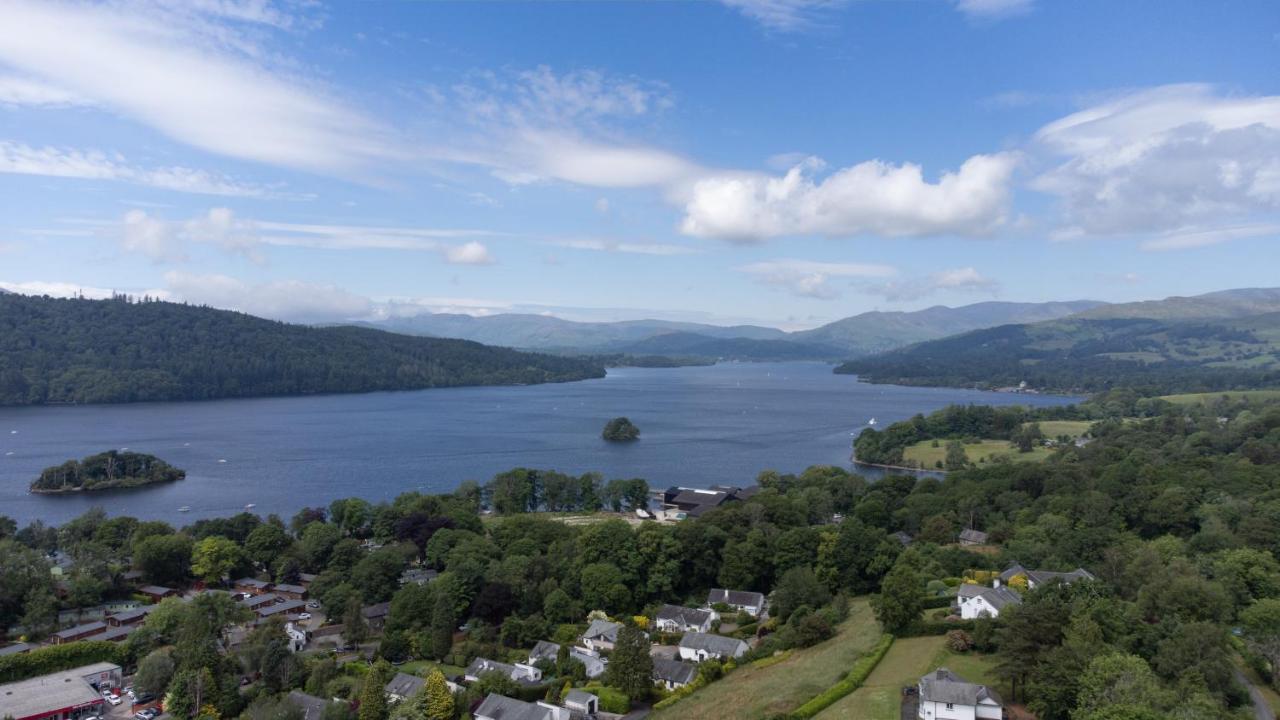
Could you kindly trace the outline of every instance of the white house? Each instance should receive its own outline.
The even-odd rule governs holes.
[[[1011,605],[1017,605],[1022,603],[1022,598],[1018,593],[1006,587],[990,588],[984,586],[972,584],[964,584],[959,587],[957,598],[957,605],[961,619],[995,618],[999,616],[1003,609]]]
[[[618,632],[622,628],[621,624],[605,620],[592,620],[588,628],[580,638],[583,646],[592,651],[598,652],[602,650],[612,650],[616,644]]]
[[[719,603],[727,605],[737,611],[745,611],[753,617],[759,617],[766,607],[766,601],[764,595],[758,592],[740,591],[716,588],[709,591],[707,603],[707,609]]]
[[[306,631],[298,627],[294,623],[290,622],[285,625],[285,631],[289,639],[291,652],[297,653],[301,651],[305,648],[308,641],[308,637]]]
[[[1002,702],[998,695],[987,686],[970,683],[945,668],[940,668],[919,679],[918,688],[919,703],[917,715],[919,720],[1000,720],[1002,716]]]
[[[586,716],[593,716],[599,712],[599,699],[596,695],[580,690],[574,689],[567,693],[563,699],[563,703],[564,707],[573,713],[577,713]]]
[[[520,663],[510,664],[482,658],[476,658],[464,671],[464,679],[469,682],[477,682],[482,675],[495,672],[500,673],[514,681],[525,684],[536,684],[542,680],[542,671],[534,666]]]
[[[709,632],[713,621],[715,617],[713,611],[670,605],[663,605],[655,615],[655,627],[661,632]]]
[[[570,720],[572,714],[569,709],[542,702],[530,703],[497,694],[491,692],[473,713],[474,720]]]
[[[1060,581],[1065,584],[1069,584],[1078,580],[1092,580],[1097,578],[1081,567],[1069,572],[1060,572],[1037,570],[1028,570],[1016,562],[997,577],[994,582],[995,587],[1008,586],[1016,577],[1021,576],[1025,578],[1028,589],[1034,589],[1039,586],[1054,581]]]
[[[750,647],[742,640],[711,634],[695,632],[691,632],[684,635],[679,645],[679,652],[681,659],[696,662],[700,662],[712,658],[720,659],[737,658],[744,654]]]

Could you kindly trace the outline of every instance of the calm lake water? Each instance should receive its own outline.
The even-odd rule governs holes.
[[[499,472],[520,466],[648,479],[651,486],[749,485],[762,469],[796,472],[816,463],[849,466],[851,436],[874,417],[881,426],[954,403],[1062,405],[1079,399],[863,384],[820,363],[759,363],[671,369],[615,369],[603,379],[564,384],[181,403],[0,409],[0,512],[24,524],[36,518],[58,524],[98,504],[111,513],[182,523],[198,518],[233,514],[253,502],[255,512],[290,516],[302,506],[326,505],[335,498],[358,496],[377,502],[411,490],[443,493],[467,478],[482,481]],[[187,471],[185,481],[147,488],[65,496],[32,495],[26,489],[43,468],[114,447],[152,453]],[[599,437],[605,421],[620,414],[630,417],[642,430],[642,440],[629,444],[608,444]]]

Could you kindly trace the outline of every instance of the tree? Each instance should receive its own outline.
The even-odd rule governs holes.
[[[653,687],[652,673],[653,663],[650,653],[650,642],[643,632],[631,626],[623,626],[619,631],[616,645],[610,657],[606,672],[606,683],[627,695],[633,701],[643,700]]]
[[[278,560],[281,555],[292,546],[293,542],[283,528],[271,523],[263,523],[252,530],[245,540],[245,551],[250,560],[262,567],[268,567]]]
[[[369,628],[363,614],[363,606],[360,596],[353,593],[346,601],[343,614],[343,637],[347,644],[356,648],[367,640],[369,635]]]
[[[163,585],[183,584],[190,573],[190,568],[193,552],[192,540],[184,535],[156,535],[145,537],[134,545],[133,561],[148,582]]]
[[[25,605],[25,611],[22,617],[22,624],[29,638],[34,640],[40,639],[57,628],[58,620],[58,602],[54,594],[45,587],[34,587],[26,594]]]
[[[1159,701],[1163,694],[1154,673],[1143,659],[1134,655],[1112,654],[1093,659],[1080,680],[1080,690],[1077,703],[1078,712],[1083,716],[1093,713],[1106,712],[1101,717],[1127,717],[1122,714],[1115,714],[1122,709],[1158,708],[1163,704]]]
[[[1280,686],[1280,599],[1267,598],[1254,602],[1240,614],[1240,618],[1244,633],[1244,637],[1251,650],[1267,660],[1271,669],[1272,676],[1270,680],[1273,686]]]
[[[825,605],[831,598],[831,594],[825,585],[820,582],[810,567],[806,565],[792,568],[784,573],[776,585],[772,597],[772,609],[781,622],[785,622],[796,609],[803,605],[814,607]]]
[[[600,609],[610,612],[623,610],[628,604],[630,599],[630,591],[624,581],[623,573],[616,565],[606,562],[599,562],[588,565],[582,569],[580,580],[581,597],[587,608]]]
[[[443,674],[438,667],[432,669],[426,679],[426,684],[424,689],[425,699],[425,720],[451,720],[454,712],[454,699]]]
[[[951,471],[964,469],[968,464],[968,458],[963,445],[960,440],[952,440],[947,443],[944,464],[945,470]]]
[[[243,550],[234,541],[222,536],[209,536],[198,542],[192,551],[191,572],[209,582],[219,582],[244,561]]]
[[[438,660],[443,660],[451,651],[455,627],[457,622],[452,598],[445,593],[440,593],[436,599],[431,621],[431,655]]]
[[[149,652],[139,664],[134,679],[134,685],[139,691],[153,694],[159,696],[163,695],[173,677],[175,666],[169,648],[163,648]]]
[[[385,660],[379,660],[369,671],[366,675],[364,684],[359,697],[359,705],[358,720],[386,720],[388,715],[387,699],[385,693],[385,686],[392,674],[391,667]]]
[[[881,591],[873,600],[873,607],[878,620],[887,632],[899,634],[917,621],[923,608],[923,580],[916,570],[909,563],[899,560],[885,577],[881,585]]]
[[[606,441],[617,442],[624,442],[633,441],[639,438],[640,434],[640,430],[627,417],[616,417],[607,422],[602,432],[602,436]]]

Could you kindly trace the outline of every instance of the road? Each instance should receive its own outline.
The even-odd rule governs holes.
[[[1235,678],[1248,689],[1253,705],[1254,714],[1255,720],[1276,720],[1275,714],[1258,688],[1254,686],[1244,674],[1239,670],[1235,670]]]

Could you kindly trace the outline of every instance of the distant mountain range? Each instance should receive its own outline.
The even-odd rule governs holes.
[[[508,314],[479,317],[451,314],[436,314],[383,321],[370,326],[408,334],[456,338],[528,350],[598,354],[690,356],[742,360],[841,360],[860,357],[964,331],[1013,323],[1024,323],[1059,318],[1104,305],[1098,301],[1080,301],[1037,303],[986,302],[955,308],[937,306],[914,312],[867,312],[806,331],[786,332],[779,329],[750,325],[728,326],[654,320],[611,322],[575,322],[542,315]]]
[[[1189,297],[1097,307],[1072,316],[1038,323],[1004,325],[924,342],[875,356],[851,360],[837,368],[837,372],[856,374],[869,381],[903,384],[991,387],[1014,386],[1025,380],[1032,388],[1092,392],[1119,386],[1156,388],[1165,391],[1213,391],[1280,384],[1280,289],[1240,289]]]

